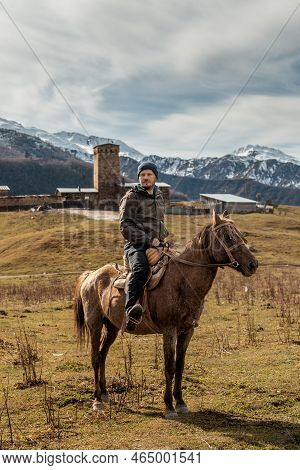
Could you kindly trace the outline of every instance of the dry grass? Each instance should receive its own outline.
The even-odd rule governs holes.
[[[122,253],[123,241],[120,234],[117,221],[95,220],[61,211],[51,211],[47,213],[32,213],[28,212],[10,213],[1,213],[0,224],[1,235],[0,246],[0,266],[1,274],[23,273],[21,274],[68,272],[78,272],[99,266],[111,261],[122,262]],[[234,219],[241,230],[246,233],[251,247],[260,261],[267,263],[272,262],[294,263],[300,259],[299,228],[300,207],[290,207],[284,206],[273,214],[236,214]],[[167,215],[167,225],[176,246],[180,248],[198,231],[210,220],[205,216],[191,216]]]
[[[233,449],[295,449],[300,447],[299,402],[299,269],[277,269],[261,268],[253,278],[245,278],[230,270],[220,271],[206,302],[203,316],[188,350],[184,380],[184,393],[191,410],[191,414],[174,422],[163,419],[163,394],[164,380],[161,338],[155,335],[147,337],[119,336],[109,355],[107,372],[111,401],[102,414],[92,412],[93,375],[88,351],[82,355],[76,347],[71,306],[72,288],[76,275],[49,278],[2,280],[0,294],[0,374],[3,392],[0,398],[0,447],[8,448],[128,449],[132,448]],[[272,241],[264,235],[271,232],[277,246],[287,232],[285,221],[294,218],[298,209],[293,209],[287,215],[239,216],[238,226],[252,233],[247,237],[257,246],[258,239],[262,246],[257,253],[261,258],[281,260],[283,249],[277,255],[272,250]],[[40,378],[40,365],[45,385],[21,388],[17,385],[25,379],[18,344],[21,335],[26,366],[28,351],[36,367],[36,377]],[[61,260],[61,252],[50,248],[41,254],[34,246],[33,251],[45,260],[44,270],[51,271]],[[185,216],[176,216],[173,229],[180,244],[184,239],[183,227],[189,223],[193,229],[204,222],[198,218],[187,221]],[[9,240],[10,230],[20,233],[16,219],[27,230],[26,214],[4,214],[12,220],[11,228],[4,223],[5,241]],[[78,240],[62,256],[65,268],[69,271],[74,262],[80,268],[77,258],[78,249],[83,248]],[[119,240],[113,254],[99,234],[103,259],[118,258],[120,249]],[[14,257],[16,264],[9,264],[10,248],[3,249],[4,263],[10,271],[20,269],[21,258]],[[85,219],[69,220],[69,231],[87,228]],[[59,221],[56,214],[48,215],[52,233],[58,232]],[[91,246],[91,251],[85,250],[86,263],[94,261],[96,247]],[[297,253],[297,232],[293,230],[289,248]],[[23,272],[36,269],[36,259],[28,259]],[[298,258],[289,253],[294,262]],[[249,217],[259,217],[255,221]]]
[[[110,252],[112,245],[116,250],[119,256],[119,262],[122,258],[122,242],[116,222],[104,221],[98,221],[60,211],[51,211],[47,213],[32,213],[28,212],[10,213],[1,213],[0,226],[1,231],[0,248],[1,259],[0,264],[1,274],[12,274],[16,273],[25,274],[66,272],[75,272],[105,264],[110,261],[111,254]]]

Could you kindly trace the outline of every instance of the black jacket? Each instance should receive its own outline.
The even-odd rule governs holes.
[[[150,195],[139,183],[127,192],[120,202],[120,230],[126,241],[125,248],[130,245],[134,245],[141,248],[146,249],[151,246],[153,238],[157,238],[162,241],[168,236],[168,232],[164,224],[164,219],[165,205],[162,193],[155,185],[153,195]]]

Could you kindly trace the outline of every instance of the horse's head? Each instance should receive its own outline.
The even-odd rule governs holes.
[[[229,217],[227,213],[220,216],[214,212],[213,215],[213,221],[210,227],[210,253],[216,264],[224,264],[231,263],[230,267],[240,272],[245,276],[250,276],[254,274],[258,266],[258,261],[252,253],[247,245],[247,241],[241,232],[236,227],[233,221]]]

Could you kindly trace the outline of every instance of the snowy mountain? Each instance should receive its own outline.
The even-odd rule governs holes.
[[[119,140],[93,136],[87,137],[80,133],[60,131],[53,134],[34,127],[27,128],[14,121],[10,121],[0,118],[0,129],[9,129],[36,137],[43,141],[70,153],[87,162],[92,162],[93,146],[109,142],[120,144],[120,154],[123,159],[131,158],[138,162],[149,160],[156,163],[160,171],[165,174],[207,180],[253,179],[257,182],[271,186],[290,188],[300,188],[300,160],[288,155],[277,149],[256,145],[247,145],[221,157],[210,157],[189,159],[165,157],[154,155],[146,156]],[[125,176],[128,176],[124,170]]]
[[[0,127],[0,159],[14,159],[15,157],[28,159],[49,160],[55,161],[60,160],[75,160],[83,164],[82,160],[77,159],[70,153],[65,151],[61,148],[55,146],[35,136],[9,129]]]
[[[242,179],[249,178],[271,186],[300,188],[300,161],[295,158],[285,154],[279,150],[257,145],[248,145],[237,150],[232,153],[219,158],[215,157],[213,158],[209,157],[197,159],[165,158],[154,155],[145,158],[141,160],[150,160],[156,164],[161,172],[172,175],[193,177],[198,179],[213,180]]]
[[[17,122],[0,118],[0,129],[7,129],[16,131],[25,134],[31,135],[62,149],[71,152],[79,158],[85,161],[92,162],[93,158],[93,146],[100,145],[106,143],[114,143],[120,146],[120,155],[122,155],[133,158],[136,160],[140,160],[146,156],[127,145],[127,144],[120,140],[115,139],[92,136],[87,137],[81,133],[60,131],[62,132],[52,133],[33,127],[28,128]]]
[[[288,155],[277,149],[262,146],[258,145],[249,145],[240,148],[232,153],[235,157],[254,157],[256,160],[260,161],[272,159],[273,160],[274,158],[282,163],[291,163],[295,164],[300,165],[300,161],[294,157]]]
[[[266,201],[271,199],[274,203],[292,205],[300,205],[300,189],[294,188],[268,186],[252,179],[221,179],[216,180],[208,179],[199,179],[194,177],[173,175],[160,172],[160,180],[171,185],[171,199],[176,200],[180,194],[180,200],[184,199],[182,195],[186,196],[189,200],[198,200],[200,192],[205,193],[227,193],[255,200]],[[132,181],[136,181],[137,170],[139,162],[130,158],[123,157],[121,160],[121,168],[123,173]]]

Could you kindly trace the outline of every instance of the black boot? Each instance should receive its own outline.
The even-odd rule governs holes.
[[[142,315],[144,311],[143,307],[138,303],[137,303],[129,309],[126,313],[126,326],[125,331],[130,332],[130,333],[134,332],[137,326],[141,321],[142,319]]]

